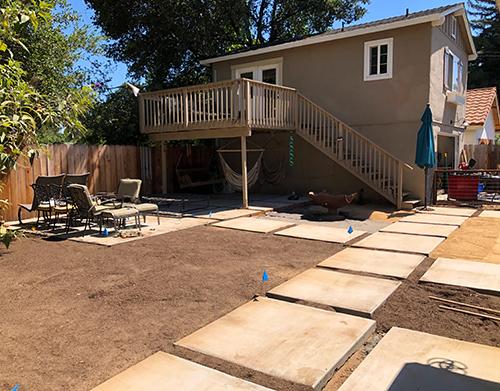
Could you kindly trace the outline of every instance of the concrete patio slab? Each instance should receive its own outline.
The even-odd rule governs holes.
[[[299,238],[344,244],[366,233],[365,231],[354,230],[352,233],[348,233],[348,229],[339,228],[308,224],[302,224],[274,233],[277,235]]]
[[[418,282],[430,282],[442,284],[461,286],[477,290],[484,293],[500,296],[500,265],[490,263],[478,262],[463,260],[459,260],[447,258],[438,258]]]
[[[428,256],[439,244],[445,240],[444,238],[425,236],[410,235],[393,233],[378,232],[352,245],[354,247],[377,249],[422,254]]]
[[[419,213],[412,215],[408,216],[400,220],[402,222],[410,222],[431,224],[446,225],[452,225],[459,226],[469,217],[461,216],[450,216],[434,214],[426,213]]]
[[[222,208],[218,208],[213,210],[205,209],[201,211],[195,211],[191,213],[185,214],[185,216],[192,217],[207,219],[224,220],[232,219],[242,217],[256,215],[261,214],[265,211],[262,209],[244,209]]]
[[[341,387],[338,391],[377,391],[416,390],[429,391],[433,390],[448,391],[469,391],[473,390],[492,391],[500,389],[500,372],[497,367],[500,360],[500,348],[456,340],[410,330],[398,328],[392,328]]]
[[[458,226],[452,225],[442,225],[434,224],[418,223],[402,222],[398,222],[390,225],[384,228],[380,229],[381,232],[388,232],[406,234],[420,235],[442,237],[447,238],[452,232],[458,228]]]
[[[214,226],[219,227],[226,228],[249,231],[255,232],[266,233],[282,228],[288,227],[294,224],[287,222],[261,218],[251,217],[244,217],[240,218],[224,221],[213,224]]]
[[[408,277],[415,268],[426,258],[422,255],[406,254],[376,250],[357,248],[346,248],[318,264],[317,266],[335,269],[343,269],[371,273],[382,275],[395,277],[404,279]]]
[[[163,352],[158,352],[110,379],[91,391],[123,391],[127,390],[142,391],[218,391],[224,389],[239,391],[270,391],[272,390],[228,375],[210,368],[199,365]]]
[[[375,321],[266,298],[259,298],[258,301],[252,301],[179,341],[175,345],[220,358],[273,376],[309,386],[319,391],[332,376],[333,372],[343,364],[351,354],[359,348],[375,330]]]
[[[495,218],[500,218],[500,211],[496,210],[485,210],[481,212],[478,217]]]
[[[314,268],[305,271],[296,277],[274,288],[266,294],[270,297],[294,301],[303,300],[331,306],[337,311],[353,315],[371,318],[375,310],[386,301],[389,296],[396,290],[401,283],[395,281],[344,273],[318,268]]]
[[[478,209],[465,208],[447,207],[437,207],[433,206],[428,208],[432,210],[417,210],[418,213],[435,214],[453,216],[458,216],[471,217]]]

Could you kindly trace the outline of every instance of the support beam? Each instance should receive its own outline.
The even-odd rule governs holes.
[[[162,141],[161,144],[161,149],[162,169],[162,191],[163,195],[168,193],[167,184],[167,146],[166,141]]]
[[[246,137],[242,135],[241,140],[241,148],[242,170],[242,186],[243,204],[243,208],[248,208],[248,183],[247,162],[247,158]]]
[[[220,138],[227,138],[247,136],[251,136],[252,133],[250,128],[244,127],[235,127],[233,128],[212,129],[206,130],[176,131],[160,133],[151,133],[148,135],[150,141],[179,140],[203,139]]]

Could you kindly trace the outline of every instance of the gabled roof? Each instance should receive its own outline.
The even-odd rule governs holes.
[[[436,26],[443,24],[446,16],[452,14],[461,19],[465,27],[466,35],[466,40],[470,49],[468,55],[474,59],[477,57],[476,51],[463,3],[459,3],[427,10],[389,18],[362,24],[355,25],[328,31],[324,33],[286,40],[269,44],[260,45],[232,52],[228,54],[200,61],[202,65],[208,65],[218,62],[257,55],[287,49],[341,39],[362,35],[425,23],[431,23]]]
[[[485,123],[489,113],[492,112],[496,130],[500,128],[500,117],[498,100],[496,87],[491,87],[487,88],[483,88],[470,90],[467,91],[466,108],[466,122],[471,126],[483,126]]]

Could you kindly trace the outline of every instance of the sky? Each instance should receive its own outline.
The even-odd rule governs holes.
[[[371,4],[366,6],[367,14],[361,19],[353,24],[364,23],[405,14],[408,7],[410,13],[462,2],[459,0],[371,0]],[[116,69],[112,75],[111,87],[118,86],[129,80],[127,77],[127,70],[125,65],[121,63],[115,63]],[[68,0],[68,3],[83,16],[85,21],[90,24],[92,20],[93,11],[86,6],[84,0]],[[340,25],[333,28],[340,27]]]

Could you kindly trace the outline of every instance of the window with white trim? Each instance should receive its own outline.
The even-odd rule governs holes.
[[[452,92],[458,92],[462,94],[464,93],[464,80],[463,63],[460,58],[448,49],[445,49],[444,60],[444,87],[448,90]]]
[[[393,38],[387,38],[387,39],[365,42],[364,47],[364,81],[387,79],[392,78],[393,66]]]
[[[454,17],[456,16],[451,15],[451,29],[450,33],[452,38],[456,39],[457,35],[457,19]]]

